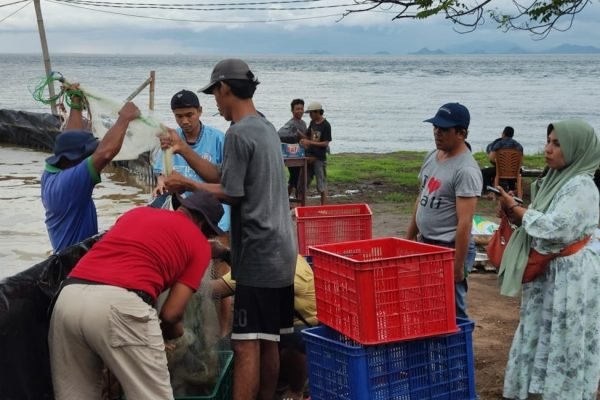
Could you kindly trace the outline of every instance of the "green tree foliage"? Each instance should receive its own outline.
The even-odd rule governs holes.
[[[398,11],[392,20],[409,19],[425,19],[437,15],[441,15],[454,23],[456,31],[465,33],[470,32],[486,22],[486,17],[490,18],[502,31],[517,30],[525,30],[544,39],[552,30],[565,31],[572,26],[575,15],[582,11],[592,0],[512,0],[504,2],[503,0],[474,0],[470,2],[455,0],[357,0],[365,8],[349,11],[344,15],[377,9],[387,9],[389,13]],[[502,1],[502,8],[495,6]]]

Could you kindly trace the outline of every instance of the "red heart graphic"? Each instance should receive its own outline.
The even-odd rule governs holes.
[[[442,186],[442,184],[440,180],[438,180],[434,177],[430,177],[427,184],[428,190],[430,194],[434,192]]]

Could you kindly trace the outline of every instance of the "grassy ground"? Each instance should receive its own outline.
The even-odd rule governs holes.
[[[413,203],[418,191],[418,173],[426,152],[402,151],[390,153],[379,154],[367,153],[348,153],[334,154],[329,156],[327,171],[328,181],[333,187],[358,185],[364,188],[372,186],[372,190],[380,194],[379,201],[397,203],[401,204],[406,202]],[[526,155],[523,164],[526,168],[540,169],[544,167],[543,154]],[[474,153],[475,158],[481,167],[486,167],[490,165],[484,152]],[[525,179],[525,186],[527,186],[530,180]]]

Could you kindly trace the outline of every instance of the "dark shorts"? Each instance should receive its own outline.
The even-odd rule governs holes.
[[[288,185],[294,187],[294,188],[297,186],[300,174],[301,168],[302,167],[288,167],[289,174]]]
[[[233,323],[231,340],[265,340],[279,342],[281,334],[289,334],[293,332],[294,307],[294,285],[282,288],[266,288],[246,286],[237,284],[235,293]]]

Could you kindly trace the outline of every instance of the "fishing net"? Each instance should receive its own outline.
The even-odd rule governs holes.
[[[192,297],[187,306],[184,316],[184,335],[170,342],[167,348],[167,357],[174,396],[201,396],[210,394],[213,390],[221,373],[222,363],[219,356],[219,345],[220,327],[210,284],[214,274],[213,270],[214,265],[212,261],[203,278],[201,286]]]
[[[53,72],[47,77],[40,81],[32,91],[34,99],[44,104],[56,103],[60,105],[66,104],[71,108],[82,108],[87,111],[87,118],[91,123],[91,129],[95,136],[101,139],[114,124],[124,103],[113,99],[93,89],[81,85],[76,89],[68,89],[69,84],[60,73]],[[158,145],[157,136],[164,131],[164,126],[150,116],[141,116],[135,120],[130,122],[121,149],[113,161],[137,159],[140,154],[153,149]],[[62,86],[60,92],[53,96],[45,97],[46,88],[54,81],[61,82]],[[82,99],[81,105],[72,103],[70,99],[74,94]]]

